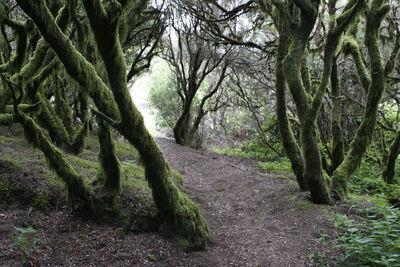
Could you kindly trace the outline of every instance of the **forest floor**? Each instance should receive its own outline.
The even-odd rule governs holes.
[[[158,230],[162,222],[156,214],[155,208],[146,204],[144,200],[151,200],[150,194],[141,190],[135,196],[127,191],[121,196],[122,206],[129,211],[136,210],[137,218],[132,224],[131,231],[125,235],[118,234],[118,224],[114,223],[108,224],[85,220],[73,215],[65,205],[64,196],[55,183],[43,178],[53,175],[47,168],[41,152],[30,148],[23,139],[22,134],[16,135],[5,128],[0,128],[0,204],[0,246],[0,266],[286,266],[315,266],[314,258],[306,255],[329,250],[318,242],[322,238],[333,238],[336,232],[333,227],[334,213],[339,207],[331,207],[312,204],[309,200],[309,194],[300,192],[292,175],[272,172],[264,172],[259,168],[254,160],[223,156],[210,151],[199,151],[177,145],[170,139],[156,139],[172,167],[182,173],[184,177],[183,188],[188,195],[199,204],[209,225],[212,241],[207,250],[185,253],[173,238],[162,236]],[[34,228],[36,233],[19,233],[15,226],[23,229]],[[11,198],[19,198],[18,204],[5,206],[4,202],[11,203]],[[47,198],[51,204],[46,210],[46,202],[42,198]],[[80,157],[85,158],[91,150],[86,150]],[[46,187],[46,194],[38,194],[44,190]],[[129,155],[125,155],[125,160],[129,160]],[[150,216],[153,220],[149,227]]]

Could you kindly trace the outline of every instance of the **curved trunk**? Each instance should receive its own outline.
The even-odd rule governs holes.
[[[383,5],[382,1],[378,0],[374,0],[371,5],[371,9],[366,12],[367,21],[365,42],[367,47],[370,61],[370,68],[371,82],[368,89],[367,101],[364,114],[364,118],[357,130],[354,138],[350,145],[350,150],[342,163],[335,172],[333,178],[333,185],[336,193],[339,198],[347,197],[348,191],[347,183],[350,176],[359,169],[362,157],[371,141],[377,118],[378,106],[381,100],[385,87],[385,72],[379,47],[378,37],[380,25],[390,8],[388,5]]]
[[[185,146],[190,145],[189,142],[189,126],[190,122],[191,110],[190,111],[191,106],[189,105],[185,105],[185,107],[177,121],[173,129],[174,135],[175,140],[177,144],[183,145]]]
[[[70,206],[77,211],[84,215],[91,215],[95,214],[95,208],[90,192],[86,187],[81,176],[80,176],[75,172],[61,152],[50,142],[36,123],[30,118],[21,113],[17,115],[17,121],[21,123],[24,129],[24,132],[29,142],[33,143],[37,147],[41,149],[46,158],[49,165],[65,183],[67,194],[67,199]]]
[[[276,90],[276,106],[277,118],[282,144],[286,154],[291,163],[291,167],[296,177],[300,190],[304,191],[308,190],[308,186],[304,176],[304,161],[299,147],[293,133],[287,116],[286,95],[286,89],[282,62],[287,52],[289,44],[288,34],[282,31],[290,29],[285,27],[278,27],[281,28],[279,39],[276,62],[276,68],[275,72],[276,80],[275,84]],[[278,19],[283,23],[285,18],[283,16]]]
[[[321,204],[331,204],[332,200],[325,180],[322,174],[322,165],[318,147],[318,142],[315,133],[316,129],[315,122],[317,116],[324,90],[319,88],[313,102],[310,104],[310,98],[303,85],[301,74],[301,67],[299,63],[303,60],[304,53],[308,38],[314,26],[318,10],[319,1],[312,3],[311,1],[307,3],[311,6],[298,6],[302,9],[301,16],[301,22],[292,36],[292,38],[288,53],[283,63],[283,68],[286,75],[286,80],[288,84],[297,108],[301,126],[300,130],[303,153],[305,164],[304,177],[308,184],[312,196],[313,202]]]

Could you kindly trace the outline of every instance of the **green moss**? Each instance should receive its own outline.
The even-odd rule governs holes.
[[[57,115],[49,101],[43,96],[39,96],[38,100],[39,99],[42,104],[41,112],[38,117],[39,124],[44,128],[47,129],[52,140],[54,142],[59,146],[66,146],[69,142],[69,135],[66,129],[63,124],[62,120]]]
[[[366,12],[367,22],[365,43],[367,47],[370,60],[370,70],[371,82],[368,87],[367,102],[364,113],[364,118],[357,130],[354,138],[350,145],[350,149],[342,163],[335,172],[333,176],[333,185],[338,198],[345,198],[348,194],[348,183],[349,177],[359,169],[362,157],[371,142],[377,118],[378,107],[385,89],[385,81],[384,68],[380,51],[378,33],[381,25],[380,24],[387,13],[381,11],[387,11],[387,5],[383,5],[383,1],[375,0],[371,4],[371,8]]]
[[[108,87],[96,72],[94,66],[85,60],[81,54],[74,48],[68,38],[57,27],[44,1],[18,1],[21,8],[32,18],[46,40],[57,54],[69,74],[80,83],[81,87],[87,90],[98,108],[113,121],[108,121],[112,126],[117,128],[139,151],[144,162],[146,177],[152,189],[154,201],[159,208],[161,213],[174,230],[179,241],[188,249],[199,249],[204,248],[209,239],[208,227],[198,206],[193,203],[185,194],[181,193],[171,179],[172,175],[169,166],[160,150],[144,125],[143,118],[133,103],[126,83],[126,68],[118,36],[118,9],[108,17],[100,1],[84,1],[85,10],[95,37],[96,43],[105,65],[110,86]],[[84,195],[83,189],[78,183],[76,188],[83,192],[74,192],[79,196]],[[68,170],[67,178],[76,178],[75,173],[71,173],[65,165]],[[74,182],[81,183],[81,179],[73,179]]]
[[[74,130],[72,126],[73,125],[72,110],[65,96],[64,83],[62,79],[61,80],[58,76],[54,79],[56,79],[55,86],[55,108],[56,114],[60,117],[63,124],[68,134],[73,136]]]
[[[121,192],[120,175],[120,163],[118,158],[115,152],[115,146],[114,141],[111,135],[111,130],[108,124],[101,120],[97,122],[99,123],[98,133],[98,138],[100,145],[100,150],[98,154],[99,169],[101,173],[100,176],[104,179],[102,180],[104,187],[104,189],[111,194],[114,192],[115,196]]]
[[[0,23],[3,23],[6,18],[7,20],[8,16],[8,15],[5,4],[2,2],[0,2]]]
[[[30,118],[22,114],[18,114],[18,119],[24,127],[24,132],[28,139],[28,141],[32,143],[42,151],[50,168],[53,169],[65,184],[67,192],[67,199],[72,208],[84,214],[91,214],[94,212],[94,208],[92,200],[91,193],[83,181],[82,177],[78,175],[68,162],[63,154],[50,142],[36,123]]]
[[[354,60],[354,64],[355,64],[358,76],[358,78],[361,84],[365,94],[367,94],[369,86],[370,86],[371,82],[370,77],[362,59],[361,52],[358,44],[354,37],[350,36],[346,36],[343,40],[342,51],[345,55],[351,54]]]
[[[176,184],[176,185],[181,186],[183,186],[183,179],[184,179],[182,174],[178,171],[174,170],[171,170],[172,176],[173,179]]]

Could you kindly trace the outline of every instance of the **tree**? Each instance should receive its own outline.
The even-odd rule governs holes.
[[[18,4],[21,8],[34,22],[42,37],[35,51],[34,57],[38,54],[37,49],[51,47],[67,73],[79,84],[79,90],[90,97],[98,109],[93,111],[101,122],[99,136],[103,142],[101,148],[101,156],[113,155],[112,143],[109,142],[109,126],[120,132],[139,152],[145,166],[146,177],[152,189],[154,200],[162,215],[175,233],[181,244],[188,249],[197,249],[204,248],[209,238],[208,228],[198,206],[191,201],[186,194],[182,193],[172,181],[170,168],[162,153],[145,127],[143,122],[143,118],[132,102],[127,85],[126,68],[121,46],[121,29],[125,29],[126,17],[133,10],[140,13],[145,12],[148,1],[124,1],[108,3],[103,3],[98,0],[83,0],[83,7],[90,25],[86,41],[91,42],[96,48],[96,57],[104,68],[103,70],[85,58],[62,31],[52,14],[44,0],[37,1],[23,0],[17,0]],[[64,181],[69,189],[69,195],[80,200],[72,202],[81,204],[81,210],[92,211],[96,208],[92,200],[91,194],[84,184],[82,179],[71,167],[62,154],[47,138],[41,129],[30,116],[22,111],[18,94],[23,94],[19,86],[7,77],[4,77],[7,87],[12,99],[14,121],[21,123],[30,141],[43,151],[51,166]],[[76,1],[70,0],[59,11],[59,18],[63,14],[69,18],[78,5]],[[107,178],[112,179],[104,183],[114,190],[108,190],[111,198],[119,192],[118,174]],[[104,158],[100,157],[100,163],[105,164]],[[43,63],[42,58],[38,63]]]
[[[170,63],[176,76],[177,84],[176,89],[180,99],[182,107],[182,111],[173,128],[174,136],[177,143],[183,145],[189,146],[193,144],[198,129],[201,121],[206,114],[210,111],[214,111],[219,108],[218,104],[211,110],[205,110],[206,104],[219,90],[226,76],[228,66],[224,59],[229,51],[229,48],[217,47],[203,39],[199,31],[198,22],[188,17],[178,17],[178,21],[171,21],[169,36],[164,58]],[[205,90],[204,94],[199,101],[198,107],[193,107],[195,98],[208,77],[212,76],[213,72],[218,72],[218,77],[215,78],[216,83],[210,83],[209,87]],[[172,40],[171,36],[177,36],[177,44]],[[194,108],[198,113],[193,117],[192,113]],[[184,16],[182,13],[177,16]],[[177,19],[174,16],[171,20]],[[185,20],[190,20],[186,24]]]
[[[295,1],[243,1],[224,4],[214,1],[203,4],[193,5],[187,9],[196,14],[210,29],[208,36],[215,41],[244,46],[250,46],[267,52],[273,42],[264,42],[264,46],[260,45],[263,40],[254,34],[258,29],[255,25],[250,33],[246,31],[239,33],[229,29],[236,29],[230,26],[243,15],[254,13],[258,6],[265,14],[258,24],[263,28],[271,29],[271,21],[279,35],[275,67],[275,78],[277,102],[276,107],[282,142],[302,190],[310,190],[313,201],[317,203],[329,204],[333,202],[331,192],[332,188],[335,196],[341,198],[347,195],[347,180],[358,168],[364,153],[372,140],[372,134],[376,124],[377,112],[385,87],[382,59],[379,49],[379,36],[381,24],[389,10],[389,5],[384,1],[348,1],[339,14],[335,1],[329,1],[328,6],[318,1]],[[340,55],[340,51],[345,49],[348,44],[347,40],[356,32],[356,25],[360,25],[364,13],[366,20],[364,35],[369,58],[368,67],[358,68],[358,58],[354,58],[358,76],[366,94],[365,112],[346,155],[344,150],[345,146],[341,130],[341,112],[342,107],[339,86],[340,79],[336,61]],[[289,89],[291,98],[296,106],[295,117],[291,122],[288,117],[288,101],[285,86]],[[326,139],[332,137],[333,150],[328,154],[332,162],[328,162],[326,155],[320,148],[320,140],[324,139],[325,147],[329,149]],[[299,121],[300,140],[296,140],[296,135],[292,132],[292,121]],[[328,116],[327,111],[331,112],[332,123],[330,129],[319,122]],[[369,67],[372,82],[365,86],[364,79]],[[324,17],[328,12],[333,19],[326,28]],[[331,85],[330,96],[326,98],[329,81]],[[324,170],[333,177],[327,179]],[[275,36],[272,30],[268,38]],[[324,103],[333,106],[326,109]],[[322,56],[320,61],[315,55]],[[328,136],[323,132],[328,129]],[[331,188],[330,179],[334,180]]]

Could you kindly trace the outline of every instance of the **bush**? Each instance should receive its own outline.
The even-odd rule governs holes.
[[[156,119],[156,125],[162,130],[170,130],[172,129],[182,110],[181,102],[177,93],[177,87],[176,80],[172,72],[165,61],[161,61],[152,68],[152,73],[150,76],[149,88],[150,88],[148,101],[151,108],[155,111]]]

